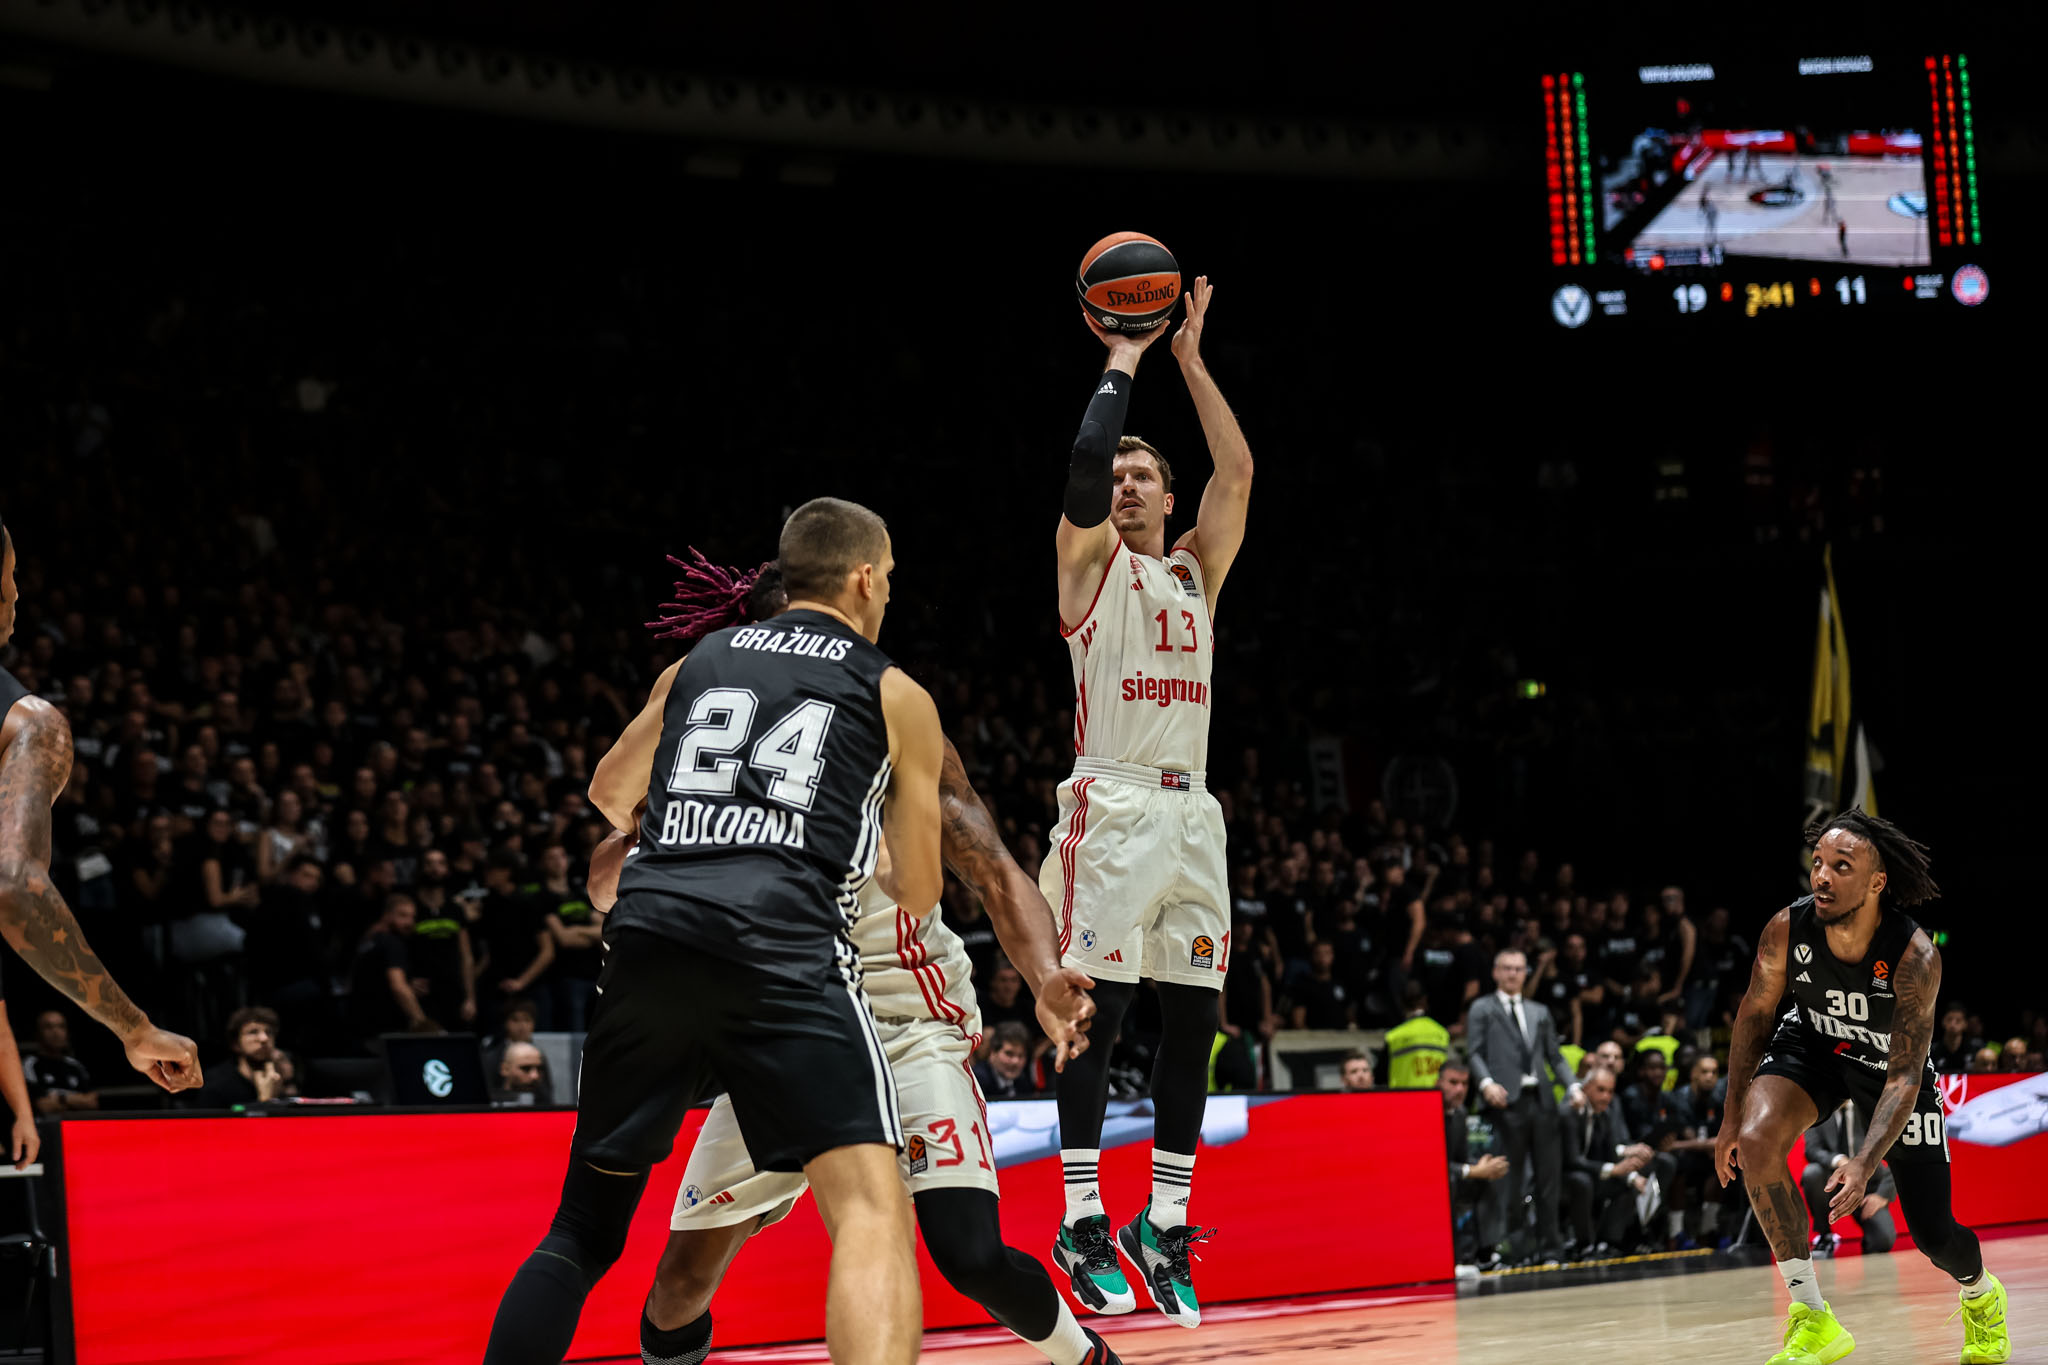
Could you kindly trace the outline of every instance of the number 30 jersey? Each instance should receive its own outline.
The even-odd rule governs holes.
[[[1814,912],[1813,897],[1807,896],[1791,905],[1786,962],[1789,996],[1769,1050],[1794,1050],[1810,1056],[1832,1054],[1851,1067],[1881,1080],[1888,1068],[1896,995],[1892,976],[1918,928],[1915,920],[1895,910],[1887,909],[1863,961],[1844,963],[1828,948],[1825,931]],[[1928,1084],[1933,1080],[1932,1062],[1922,1062]]]
[[[1072,628],[1062,623],[1075,677],[1074,754],[1174,771],[1200,772],[1206,765],[1214,645],[1200,560],[1191,549],[1175,549],[1163,560],[1138,554],[1119,540],[1086,615]]]
[[[891,661],[880,649],[834,617],[797,609],[760,624],[717,631],[699,642],[678,671],[667,699],[638,844],[625,860],[612,924],[657,932],[720,958],[815,984],[820,972],[837,971],[857,982],[859,968],[847,931],[859,915],[859,890],[873,872],[881,840],[881,809],[889,781],[888,735],[878,686]]]

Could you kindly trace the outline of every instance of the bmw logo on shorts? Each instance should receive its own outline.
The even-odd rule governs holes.
[[[1084,951],[1092,950],[1096,942],[1096,936],[1092,930],[1083,930],[1080,936],[1080,941]]]
[[[683,1189],[683,1202],[685,1206],[693,1208],[702,1202],[704,1197],[700,1187],[694,1184],[690,1184]]]

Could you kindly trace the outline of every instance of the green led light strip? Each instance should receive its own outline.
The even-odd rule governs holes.
[[[1960,78],[1963,132],[1964,165],[1969,201],[1970,240],[1974,244],[1981,244],[1978,207],[1977,183],[1974,165],[1974,135],[1971,111],[1970,84],[1967,57],[1959,53],[1956,60]]]
[[[1580,170],[1579,178],[1583,209],[1583,225],[1586,261],[1591,261],[1595,254],[1595,226],[1592,183],[1592,167],[1586,121],[1586,108],[1583,73],[1574,73],[1572,78],[1576,117],[1577,148]]]

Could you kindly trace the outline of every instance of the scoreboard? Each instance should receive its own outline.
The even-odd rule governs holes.
[[[1560,329],[1575,331],[1646,325],[1762,327],[1823,318],[1980,313],[1993,294],[1978,176],[1971,65],[1966,51],[1776,57],[1703,53],[1669,63],[1546,70],[1535,84],[1541,111],[1549,316]]]

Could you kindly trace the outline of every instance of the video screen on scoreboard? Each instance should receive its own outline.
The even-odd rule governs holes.
[[[1740,309],[1743,314],[1938,301],[1972,308],[1987,296],[1968,57],[1962,53],[1741,56],[1551,71],[1542,76],[1553,312],[1567,328],[1595,317]]]

